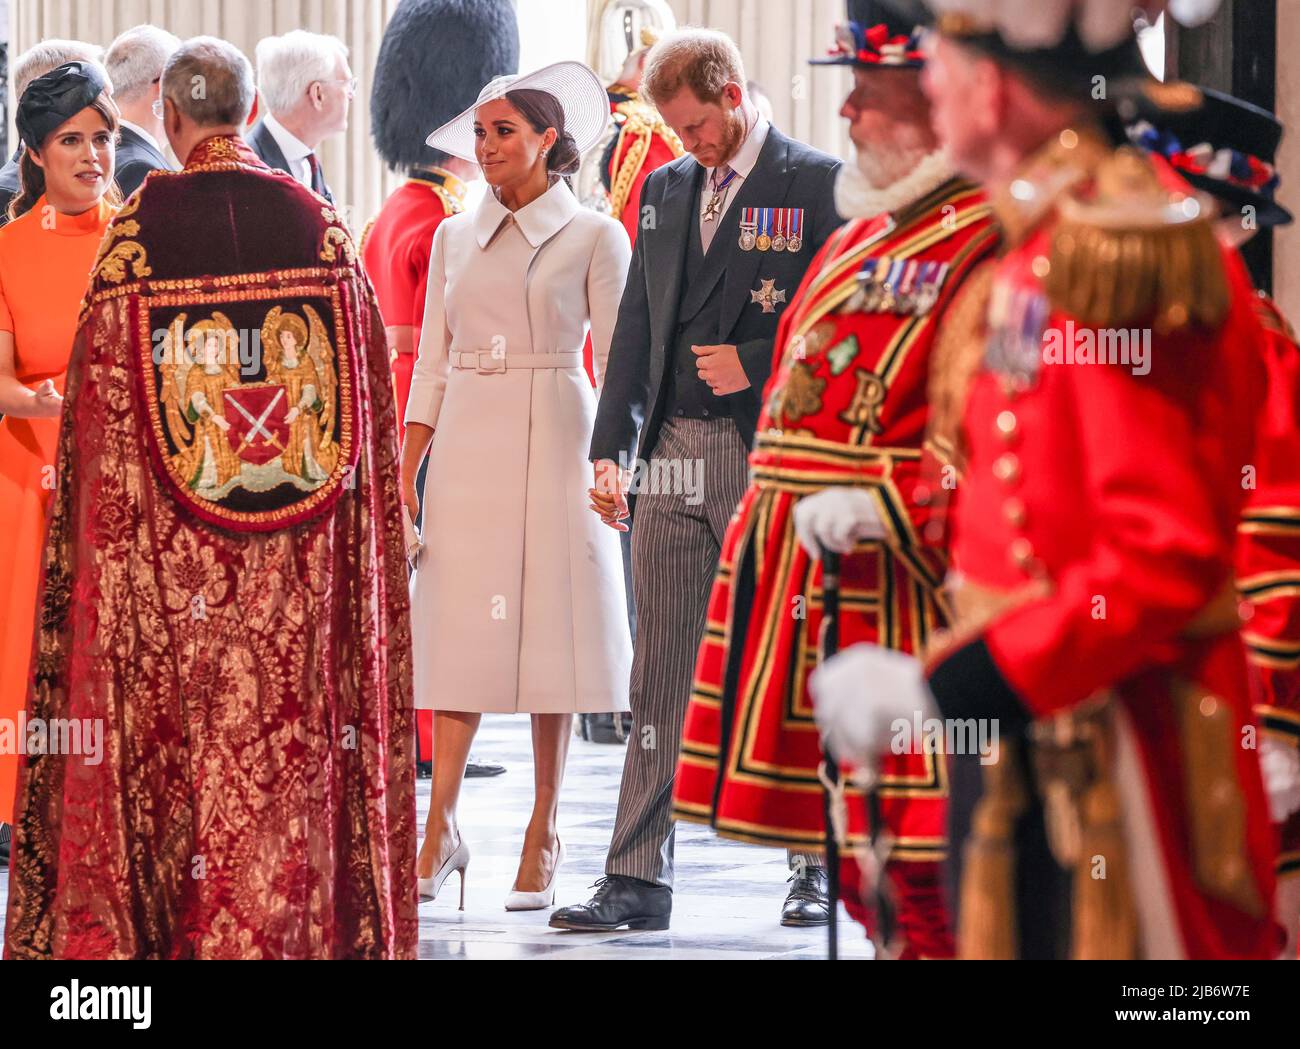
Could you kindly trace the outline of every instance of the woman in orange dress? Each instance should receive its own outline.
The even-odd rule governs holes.
[[[118,113],[106,90],[106,73],[94,63],[72,61],[31,82],[20,101],[16,121],[24,146],[20,161],[21,190],[10,204],[11,223],[0,229],[0,459],[0,535],[4,540],[0,563],[0,824],[12,821],[19,756],[19,717],[25,706],[46,509],[53,478],[63,387],[82,300],[104,231],[120,199],[113,182]]]

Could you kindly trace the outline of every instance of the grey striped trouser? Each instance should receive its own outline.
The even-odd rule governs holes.
[[[725,530],[748,485],[747,452],[733,420],[723,419],[677,419],[664,422],[646,474],[648,487],[637,491],[632,536],[632,577],[638,625],[629,688],[634,727],[628,741],[614,830],[605,868],[607,874],[629,876],[672,888],[674,870],[671,798],[683,724],[693,680],[695,662]],[[655,486],[654,481],[689,482]]]

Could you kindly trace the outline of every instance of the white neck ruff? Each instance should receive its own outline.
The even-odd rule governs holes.
[[[863,174],[855,158],[841,167],[834,189],[835,202],[838,213],[845,219],[872,217],[887,212],[893,213],[920,199],[953,177],[954,171],[944,152],[940,150],[927,155],[906,175],[884,188],[875,187]]]

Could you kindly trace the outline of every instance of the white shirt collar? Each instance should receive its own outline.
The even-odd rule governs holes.
[[[265,126],[270,130],[286,159],[290,163],[305,161],[314,151],[289,131],[276,119],[272,113],[268,112],[264,119]]]
[[[562,229],[580,209],[577,199],[562,178],[557,178],[544,194],[517,211],[512,212],[502,204],[491,189],[484,195],[477,208],[474,218],[476,238],[480,248],[485,248],[507,217],[512,217],[530,246],[536,249]]]
[[[756,112],[755,121],[734,157],[728,162],[731,169],[737,173],[741,179],[748,178],[758,159],[771,126],[767,119]],[[715,169],[709,168],[706,174],[706,180],[711,178]]]
[[[129,129],[144,140],[161,154],[163,151],[162,147],[152,134],[142,127],[124,118],[120,117],[119,122],[121,126]]]

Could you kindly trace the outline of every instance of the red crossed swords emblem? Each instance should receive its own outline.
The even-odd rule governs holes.
[[[289,407],[285,396],[286,390],[282,384],[239,387],[223,391],[226,408],[226,418],[231,424],[227,437],[238,458],[253,465],[264,465],[283,453],[289,437],[289,425],[286,420]]]

